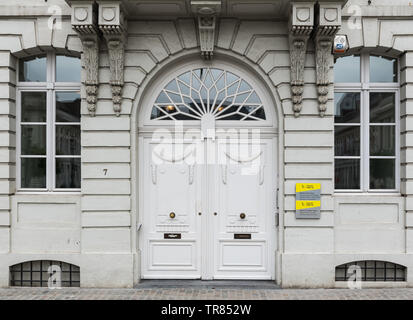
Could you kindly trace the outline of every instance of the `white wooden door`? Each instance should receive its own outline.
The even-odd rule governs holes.
[[[143,151],[141,161],[141,191],[140,196],[142,220],[141,232],[142,268],[142,278],[201,278],[201,216],[197,212],[202,212],[201,203],[203,177],[202,166],[192,164],[189,158],[194,155],[188,153],[188,143],[183,143],[182,151],[163,152],[158,142],[154,142],[149,138],[141,138],[141,145]]]
[[[212,275],[214,279],[274,279],[275,239],[276,187],[275,154],[274,139],[260,139],[259,143],[242,142],[233,146],[227,143],[217,143],[216,148],[219,165],[214,166],[210,176],[210,202],[213,206],[211,237],[213,257]]]
[[[173,158],[157,151],[157,144],[148,139],[141,138],[141,164],[140,205],[142,227],[140,233],[142,257],[142,278],[175,279],[193,278],[212,279],[274,279],[275,241],[275,204],[276,188],[275,153],[274,138],[260,140],[258,147],[245,153],[240,150],[243,146],[234,147],[216,140],[205,140],[201,142],[201,155],[198,154],[198,163],[188,164],[188,159],[196,155],[189,152],[188,144],[184,143],[183,152],[175,154]],[[199,164],[199,159],[205,160]],[[250,147],[248,141],[245,146]]]

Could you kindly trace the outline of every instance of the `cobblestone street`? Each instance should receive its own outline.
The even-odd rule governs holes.
[[[68,288],[51,290],[46,288],[6,288],[0,289],[0,300],[197,300],[201,299],[212,300],[314,300],[413,300],[413,288],[373,289],[352,290],[346,289],[248,289],[212,288],[190,288],[145,288],[123,289],[104,289]]]

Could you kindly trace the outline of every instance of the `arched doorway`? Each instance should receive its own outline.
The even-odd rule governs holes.
[[[143,99],[139,116],[139,213],[142,223],[139,239],[141,254],[141,277],[145,279],[268,279],[275,278],[277,159],[277,123],[274,108],[268,94],[258,80],[249,72],[224,61],[215,61],[207,65],[202,62],[185,63],[158,78]]]

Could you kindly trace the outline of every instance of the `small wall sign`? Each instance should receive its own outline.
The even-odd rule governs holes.
[[[164,233],[164,239],[181,239],[181,233]]]
[[[234,234],[234,239],[251,239],[251,234]]]
[[[321,183],[296,183],[296,219],[320,219],[321,195]]]

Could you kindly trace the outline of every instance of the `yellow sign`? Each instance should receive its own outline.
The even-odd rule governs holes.
[[[321,201],[296,201],[296,210],[299,210],[313,208],[320,207],[321,205]]]
[[[317,190],[321,189],[321,184],[319,183],[297,183],[296,186],[296,192],[301,192],[308,191]]]

